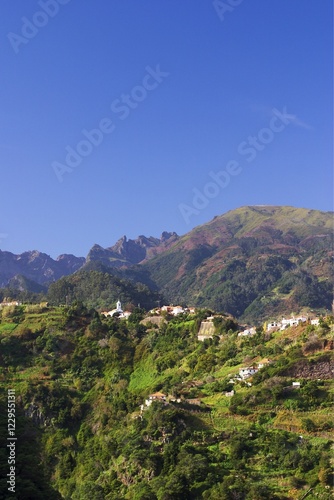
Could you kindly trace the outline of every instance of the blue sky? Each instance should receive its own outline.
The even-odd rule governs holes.
[[[217,2],[198,0],[84,0],[2,0],[0,6],[1,23],[0,128],[1,195],[0,200],[0,249],[18,253],[36,248],[55,257],[63,252],[85,256],[95,242],[107,248],[123,235],[133,238],[140,234],[158,236],[165,230],[182,234],[220,214],[243,205],[272,204],[332,210],[332,1],[309,2],[302,0],[229,0]]]

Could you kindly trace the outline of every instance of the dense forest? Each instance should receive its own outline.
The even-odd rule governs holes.
[[[117,500],[122,498],[138,500],[231,499],[330,499],[332,482],[331,439],[334,424],[332,409],[333,394],[332,377],[333,317],[327,317],[317,326],[309,324],[271,333],[258,326],[254,337],[240,337],[238,323],[226,315],[218,315],[214,320],[216,334],[202,343],[197,339],[200,322],[213,312],[203,309],[192,315],[149,317],[142,308],[134,308],[128,321],[103,316],[81,302],[75,302],[70,306],[24,305],[1,308],[0,338],[1,348],[1,466],[0,498],[30,499]],[[5,478],[8,470],[6,443],[7,430],[6,411],[8,389],[15,389],[16,399],[17,471],[16,494],[9,493]],[[261,360],[263,367],[247,380],[240,380],[237,376],[241,368],[259,365]],[[152,404],[144,404],[151,394]],[[300,383],[297,389],[291,384],[296,381]]]
[[[109,269],[100,264],[95,264],[69,276],[65,276],[45,287],[36,291],[29,289],[23,287],[19,288],[14,285],[0,289],[0,302],[6,298],[32,304],[46,301],[55,306],[64,305],[71,305],[72,303],[80,301],[85,303],[89,307],[93,307],[100,310],[113,308],[117,300],[121,300],[124,305],[127,309],[133,309],[134,305],[148,309],[155,307],[162,299],[156,290],[152,290],[144,283],[131,278],[126,277],[121,273],[116,270]]]

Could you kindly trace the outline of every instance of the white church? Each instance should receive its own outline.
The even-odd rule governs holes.
[[[126,319],[130,316],[131,312],[129,311],[123,311],[122,306],[120,300],[118,300],[116,304],[116,309],[111,310],[106,312],[101,312],[106,316],[111,316],[111,317],[117,314],[117,317]]]

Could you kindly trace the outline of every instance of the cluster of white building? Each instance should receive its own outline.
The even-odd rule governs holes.
[[[254,336],[256,333],[256,329],[255,327],[251,327],[253,328],[246,329],[238,334],[239,337],[245,337]]]
[[[264,367],[272,363],[272,360],[268,359],[264,359],[260,362],[255,364],[255,365],[242,368],[239,370],[239,374],[233,378],[228,381],[233,384],[237,382],[243,381],[251,377]],[[252,385],[249,382],[248,385]],[[225,395],[229,395],[231,394],[227,394]]]
[[[170,306],[165,305],[164,306],[153,309],[148,313],[155,315],[159,315],[163,312],[165,312],[174,316],[185,313],[190,314],[195,314],[196,310],[196,308],[192,307],[186,308],[188,307],[184,307],[177,305],[178,306],[168,305]]]
[[[311,325],[318,326],[319,324],[320,318],[316,318],[310,319],[309,317],[301,316],[297,317],[293,316],[287,319],[283,317],[281,321],[277,321],[275,320],[271,321],[266,324],[266,331],[269,332],[273,330],[278,330],[282,331],[289,327],[296,326],[302,323],[309,321]],[[246,329],[239,333],[238,332],[238,337],[250,337],[256,334],[256,327],[252,327]]]
[[[183,313],[194,314],[196,311],[196,309],[192,307],[188,308],[184,308],[181,306],[174,306],[172,305],[168,306],[164,306],[153,309],[148,313],[156,316],[161,314],[163,311],[171,315],[176,316]],[[116,306],[116,308],[109,311],[104,311],[100,314],[107,316],[111,316],[117,315],[117,317],[126,319],[130,316],[131,312],[129,311],[123,311],[122,306],[120,301],[118,299]]]
[[[279,329],[282,331],[289,327],[296,326],[297,326],[301,323],[306,323],[309,319],[308,317],[302,316],[296,317],[292,316],[291,318],[285,319],[287,318],[282,318],[281,322],[277,321],[272,321],[267,324],[267,332],[271,332],[270,331],[275,329]],[[310,320],[311,325],[319,326],[319,318],[315,318]]]
[[[192,405],[201,406],[201,398],[184,398],[184,396],[178,397],[173,396],[169,395],[164,395],[166,394],[159,392],[155,392],[157,393],[150,394],[145,401],[143,405],[142,403],[140,406],[141,413],[151,406],[153,402],[158,402],[165,405],[172,403],[178,403],[176,404],[184,403]]]
[[[1,307],[12,306],[18,306],[22,304],[20,301],[9,301],[9,300],[5,298],[0,304],[0,309]]]

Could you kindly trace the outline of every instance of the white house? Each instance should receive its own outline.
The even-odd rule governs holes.
[[[253,367],[249,367],[241,369],[240,368],[239,374],[240,376],[243,380],[253,375],[258,372],[258,369],[257,369]]]
[[[176,316],[176,315],[184,313],[184,308],[180,306],[173,306],[171,312],[172,315]]]
[[[243,332],[238,333],[238,335],[239,337],[244,336],[246,337],[255,335],[256,333],[256,329],[257,328],[253,327],[252,328],[244,330]]]
[[[184,313],[186,310],[182,307],[178,305],[179,306],[168,305],[170,306],[168,306],[165,305],[160,308],[157,308],[149,312],[155,312],[155,314],[161,314],[161,312],[166,312],[169,314],[176,316],[176,315]]]
[[[281,326],[281,323],[274,321],[272,321],[267,324],[267,332],[270,332],[272,329],[277,328]]]
[[[288,327],[294,326],[298,326],[299,323],[308,321],[306,317],[301,316],[296,318],[294,317],[287,319],[283,318],[281,322],[281,326],[282,325],[280,329],[281,331]]]
[[[319,326],[319,323],[320,319],[318,318],[313,318],[315,319],[311,319],[311,325]]]
[[[225,392],[225,396],[227,397],[231,397],[234,396],[235,392],[236,391],[233,390]]]
[[[149,407],[153,402],[154,401],[159,401],[165,403],[166,401],[166,397],[168,397],[164,394],[159,392],[155,392],[157,393],[150,394],[148,398],[148,399],[145,400],[145,405]]]

